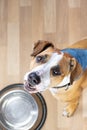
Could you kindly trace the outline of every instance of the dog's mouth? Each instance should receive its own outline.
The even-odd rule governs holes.
[[[36,87],[33,86],[32,83],[28,82],[29,81],[25,81],[24,84],[24,88],[30,92],[31,93],[35,93],[37,91]]]

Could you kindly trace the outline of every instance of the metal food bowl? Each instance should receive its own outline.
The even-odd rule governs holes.
[[[14,84],[6,87],[0,92],[0,125],[3,130],[40,130],[42,127],[45,121],[47,113],[47,107],[45,101],[43,97],[40,93],[30,95],[26,90],[24,90],[23,84]]]

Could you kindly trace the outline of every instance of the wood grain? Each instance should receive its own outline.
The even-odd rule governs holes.
[[[52,33],[56,32],[56,0],[44,0],[44,5],[43,3],[44,7],[44,29],[45,33]]]
[[[21,82],[22,84],[24,75],[29,69],[30,60],[30,56],[34,42],[40,39],[48,40],[53,42],[58,48],[62,48],[78,40],[82,39],[87,36],[87,0],[0,0],[0,62],[0,90],[6,86],[6,85]],[[47,103],[48,110],[47,117],[45,124],[42,129],[43,130],[87,130],[87,89],[85,89],[82,94],[78,108],[75,113],[75,115],[70,118],[64,118],[62,115],[63,108],[63,104],[59,101],[58,101],[53,97],[49,91],[47,91],[43,92],[43,95]]]

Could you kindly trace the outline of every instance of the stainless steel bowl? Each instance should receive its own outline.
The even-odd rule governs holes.
[[[23,89],[23,85],[21,83],[21,88],[20,85],[16,84],[15,86],[14,84],[12,88],[12,84],[9,88],[9,86],[0,93],[0,117],[1,125],[7,130],[29,130],[33,127],[35,128],[34,126],[37,121],[37,123],[38,125],[38,120],[40,112],[42,113],[39,107],[38,102],[39,101],[35,100],[35,95],[36,97],[35,93],[34,95],[29,94],[28,92]],[[37,124],[36,126],[37,128]],[[43,110],[43,107],[42,108]],[[43,117],[43,114],[42,115]],[[42,120],[42,117],[41,118]],[[40,124],[40,121],[39,122]]]

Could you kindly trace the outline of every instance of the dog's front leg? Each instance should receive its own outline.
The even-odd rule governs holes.
[[[66,107],[65,107],[63,112],[63,116],[69,117],[73,115],[79,103],[79,99],[76,99],[73,101],[68,102]]]

